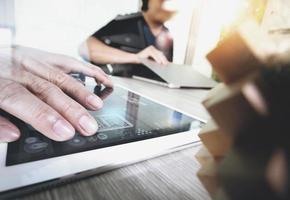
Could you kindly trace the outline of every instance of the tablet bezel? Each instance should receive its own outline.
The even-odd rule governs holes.
[[[198,136],[199,130],[195,129],[186,132],[158,137],[135,142],[128,143],[104,148],[77,153],[31,162],[10,166],[5,166],[8,145],[5,143],[0,143],[0,196],[1,193],[52,180],[57,179],[62,179],[69,176],[73,176],[85,171],[99,169],[97,168],[102,168],[102,172],[105,171],[139,161],[167,153],[179,148],[194,144],[200,140]],[[141,96],[161,105],[166,106],[147,97],[137,93],[135,93]],[[205,122],[194,116],[188,115],[203,122]],[[120,87],[131,92],[135,92],[123,87]],[[177,110],[168,106],[170,109]],[[136,151],[136,149],[140,149],[140,151]]]

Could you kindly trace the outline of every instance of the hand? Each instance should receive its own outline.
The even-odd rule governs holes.
[[[86,64],[66,56],[39,51],[34,49],[21,47],[12,48],[12,53],[6,55],[0,54],[0,109],[5,111],[32,125],[37,130],[53,140],[62,141],[72,138],[76,130],[83,135],[89,136],[97,132],[98,126],[96,121],[83,106],[92,110],[97,110],[101,108],[103,104],[101,99],[91,92],[86,89],[82,84],[65,73],[72,72],[80,72],[88,76],[94,77],[98,83],[101,83],[108,87],[112,87],[114,85],[103,71],[94,65]],[[0,142],[9,142],[17,140],[20,136],[20,132],[16,126],[2,116],[0,116]]]
[[[154,59],[154,61],[160,64],[167,65],[169,62],[162,52],[157,49],[153,46],[150,46],[146,48],[140,52],[136,54],[137,56],[137,63],[140,63],[140,58],[150,58]]]

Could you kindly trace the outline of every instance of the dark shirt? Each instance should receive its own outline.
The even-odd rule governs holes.
[[[149,46],[152,45],[161,51],[162,51],[169,61],[172,61],[173,55],[173,42],[170,37],[168,44],[166,48],[162,48],[158,45],[157,38],[154,36],[144,18],[141,12],[131,14],[122,16],[118,16],[91,36],[100,40],[106,44],[112,47],[117,48],[124,51],[132,53],[137,53]],[[115,72],[112,74],[116,75],[127,76],[131,76],[133,72],[133,68],[136,68],[136,65],[129,64],[123,65],[119,64],[115,64],[113,67]],[[162,33],[168,34],[168,30],[164,25]],[[106,67],[102,69],[106,71]]]

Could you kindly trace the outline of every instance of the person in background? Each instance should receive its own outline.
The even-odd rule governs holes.
[[[91,36],[80,46],[79,51],[80,55],[85,59],[97,65],[101,66],[105,72],[116,75],[126,76],[130,74],[136,65],[140,63],[140,58],[150,58],[160,64],[166,64],[173,59],[173,41],[168,30],[164,25],[165,22],[172,18],[175,12],[166,8],[167,0],[142,0],[142,12],[133,13],[128,15],[118,16]],[[122,64],[129,64],[136,64],[134,65],[119,65]],[[116,64],[114,65],[105,65],[107,64]],[[122,70],[119,69],[123,66]]]

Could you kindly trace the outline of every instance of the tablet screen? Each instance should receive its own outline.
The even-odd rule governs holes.
[[[6,163],[7,166],[61,156],[81,152],[137,141],[188,131],[192,129],[200,129],[203,123],[196,119],[190,117],[166,107],[134,93],[116,86],[113,91],[107,89],[101,90],[96,86],[95,91],[97,95],[104,99],[104,107],[99,111],[90,112],[95,118],[99,125],[99,130],[95,135],[87,137],[81,135],[77,133],[71,140],[63,142],[58,142],[50,140],[38,132],[32,127],[16,119],[14,119],[21,131],[21,138],[15,142],[9,143],[7,152]]]

